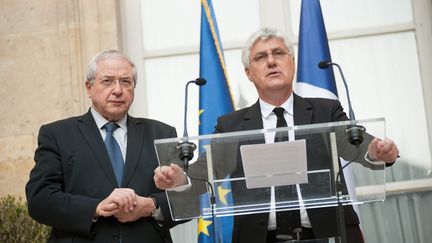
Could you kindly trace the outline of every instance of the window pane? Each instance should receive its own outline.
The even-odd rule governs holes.
[[[330,42],[333,61],[341,65],[347,80],[353,107],[358,119],[386,117],[387,136],[395,141],[401,151],[401,157],[398,161],[398,165],[391,168],[397,175],[395,180],[402,180],[424,178],[430,169],[430,143],[428,139],[426,117],[423,102],[422,87],[418,61],[415,36],[414,32],[398,33],[364,38],[334,41]],[[336,68],[335,74],[339,96],[342,102],[346,103],[345,89]]]
[[[198,55],[181,56],[164,58],[156,58],[145,61],[146,79],[147,88],[146,92],[148,104],[143,104],[148,107],[148,117],[162,121],[176,127],[178,135],[183,134],[184,94],[185,85],[187,81],[196,79],[199,75],[199,59]],[[198,135],[198,128],[196,124],[198,124],[198,95],[199,87],[193,84],[189,85],[188,119],[189,127],[188,126],[189,135]]]
[[[351,30],[359,28],[367,28],[398,24],[413,22],[411,0],[360,0],[322,0],[320,2],[326,27],[327,33],[347,30]],[[289,12],[291,28],[294,34],[298,35],[300,19],[300,12],[301,0],[288,0],[290,12]]]
[[[142,16],[142,29],[144,45],[146,50],[158,50],[170,48],[174,48],[194,46],[199,46],[200,38],[200,30],[201,6],[200,1],[164,1],[144,0],[141,2]],[[222,42],[233,41],[240,41],[244,40],[255,30],[259,28],[259,11],[258,0],[240,0],[232,1],[214,0],[213,5]]]

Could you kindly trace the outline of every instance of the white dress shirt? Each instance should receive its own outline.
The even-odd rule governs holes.
[[[259,100],[262,117],[263,125],[264,129],[276,128],[277,117],[273,110],[276,106],[267,103],[260,99]],[[293,127],[294,123],[294,119],[293,118],[294,114],[293,107],[293,96],[291,95],[289,99],[280,106],[285,109],[284,116],[288,127]],[[300,206],[300,210],[301,222],[302,226],[307,227],[311,227],[310,221],[307,214],[305,207],[304,207],[299,185],[297,183],[296,187],[299,198]],[[276,229],[276,212],[274,208],[275,206],[275,194],[274,187],[271,187],[271,212],[270,210],[268,229],[272,230]],[[274,143],[275,133],[265,133],[265,143]],[[293,130],[290,130],[288,133],[289,140],[292,141],[296,138]]]

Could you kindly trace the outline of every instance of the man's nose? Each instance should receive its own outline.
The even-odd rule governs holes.
[[[269,54],[267,57],[266,62],[268,67],[269,66],[275,66],[276,62],[276,60],[272,54]]]
[[[269,64],[271,64],[275,63],[276,60],[272,53],[268,53],[266,58],[266,62]]]
[[[122,93],[123,90],[121,84],[119,80],[115,81],[113,85],[113,90],[111,90],[115,93]]]

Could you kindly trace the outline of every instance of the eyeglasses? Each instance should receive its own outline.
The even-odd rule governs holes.
[[[99,82],[106,88],[113,88],[116,83],[118,80],[118,82],[122,88],[129,89],[133,88],[135,84],[135,82],[134,80],[126,79],[118,79],[120,80],[110,79],[104,79]]]
[[[287,51],[278,48],[271,51],[270,53],[266,52],[260,52],[253,57],[252,61],[256,63],[261,64],[267,61],[268,57],[271,55],[274,59],[279,60],[283,59],[285,56],[286,55],[288,54]]]

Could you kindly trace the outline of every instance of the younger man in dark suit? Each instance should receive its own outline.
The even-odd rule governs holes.
[[[335,100],[312,98],[303,98],[297,95],[293,91],[292,83],[295,71],[294,54],[293,49],[284,35],[274,29],[268,28],[262,28],[251,35],[242,51],[242,60],[247,77],[255,86],[259,96],[258,101],[251,106],[231,113],[219,118],[216,127],[215,133],[221,133],[246,130],[275,128],[280,119],[284,120],[286,126],[331,122],[348,120],[339,102]],[[296,236],[296,231],[284,229],[278,222],[284,221],[290,221],[290,219],[280,219],[274,211],[269,214],[239,215],[234,217],[233,242],[254,242],[258,243],[271,242],[286,242],[286,238],[278,238],[277,235]],[[336,211],[334,207],[306,210],[301,208],[298,220],[301,227],[301,232],[299,236],[301,240],[325,238],[338,235],[336,224]],[[369,160],[384,161],[390,165],[395,161],[398,155],[398,148],[391,139],[380,140],[376,138],[364,146]],[[154,179],[158,188],[167,189],[187,184],[187,179],[181,168],[174,164],[163,166],[156,169]],[[345,206],[344,210],[346,233],[348,242],[352,243],[363,242],[358,217],[351,206]],[[274,135],[265,137],[265,143],[272,143],[275,139]],[[360,163],[370,163],[365,159],[361,159]]]

